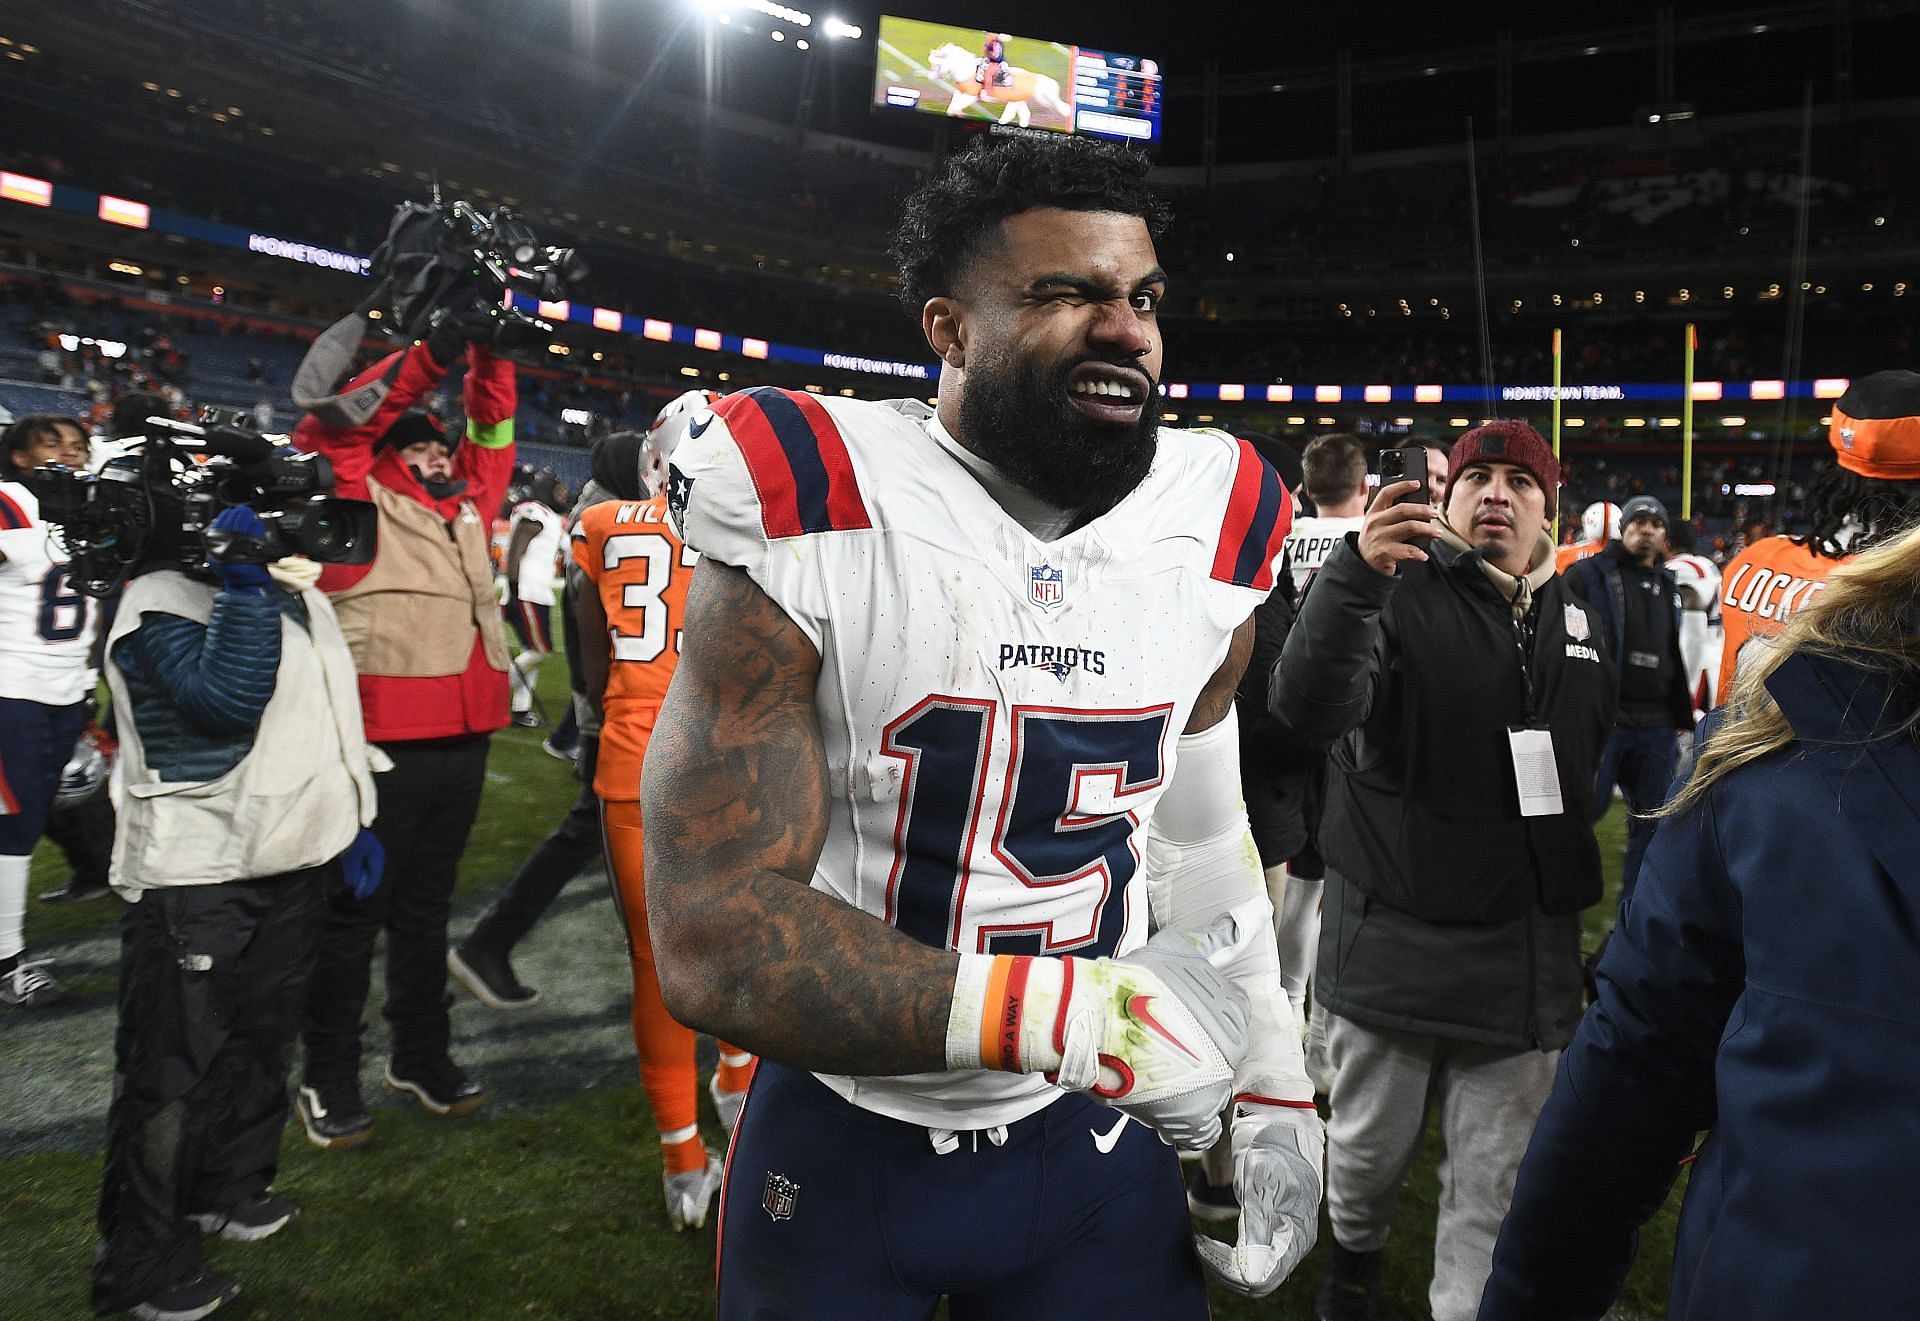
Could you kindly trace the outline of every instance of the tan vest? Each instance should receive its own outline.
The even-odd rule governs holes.
[[[379,511],[378,551],[371,569],[360,581],[331,597],[356,665],[361,675],[409,678],[444,677],[465,672],[478,629],[488,664],[498,672],[508,670],[509,656],[495,590],[485,525],[471,502],[462,502],[458,516],[448,525],[435,510],[368,479],[369,495]]]
[[[323,595],[311,589],[301,594],[310,618],[306,628],[281,615],[282,646],[276,684],[247,754],[234,768],[211,782],[164,781],[148,766],[121,670],[111,662],[112,646],[139,627],[147,613],[166,613],[204,624],[210,620],[217,588],[172,570],[135,577],[125,590],[109,640],[107,674],[119,720],[119,755],[110,785],[118,815],[109,879],[123,898],[136,901],[145,889],[208,884],[268,876],[320,865],[338,856],[376,816],[377,801],[372,772],[392,764],[364,741],[356,676],[333,611]]]

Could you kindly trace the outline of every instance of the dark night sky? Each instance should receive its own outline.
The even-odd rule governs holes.
[[[1650,35],[1657,5],[1641,2],[1596,6],[1551,3],[1406,3],[1399,0],[1234,5],[938,0],[791,0],[821,19],[832,13],[867,29],[860,42],[823,42],[815,27],[810,54],[767,38],[767,19],[746,12],[723,28],[684,0],[486,0],[495,21],[525,39],[560,41],[666,90],[694,96],[704,92],[702,43],[711,32],[721,103],[771,119],[792,118],[808,61],[817,73],[810,127],[907,146],[924,146],[933,136],[925,120],[870,112],[873,37],[881,11],[1158,59],[1170,78],[1162,159],[1171,164],[1199,159],[1201,104],[1195,92],[1207,61],[1216,61],[1225,74],[1329,68],[1342,50],[1358,61],[1491,45],[1503,30],[1519,39],[1631,29]],[[1809,81],[1819,102],[1833,93],[1831,32],[1815,29],[1752,35],[1711,46],[1681,44],[1676,57],[1676,96],[1707,115],[1796,108]],[[1514,131],[1521,135],[1625,125],[1657,92],[1651,49],[1518,68],[1514,85]],[[1360,152],[1431,146],[1462,133],[1467,116],[1490,133],[1494,112],[1493,76],[1442,75],[1355,90],[1354,147]],[[1335,100],[1331,91],[1297,91],[1224,101],[1220,137],[1222,162],[1326,156],[1334,151]],[[1854,28],[1857,97],[1912,96],[1907,56],[1920,42],[1920,17],[1860,18]],[[1718,0],[1688,0],[1674,7],[1679,18],[1758,13],[1766,7]]]

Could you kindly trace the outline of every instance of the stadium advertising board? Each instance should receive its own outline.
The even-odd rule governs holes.
[[[984,30],[883,15],[878,28],[873,96],[874,106],[1151,144],[1159,140],[1162,94],[1160,66],[1153,60]]]

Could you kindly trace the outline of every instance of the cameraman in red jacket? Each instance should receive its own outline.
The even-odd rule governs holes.
[[[304,1016],[305,1076],[295,1106],[311,1143],[322,1148],[354,1147],[372,1138],[372,1121],[360,1089],[361,1038],[375,936],[384,928],[388,939],[386,1007],[392,1042],[384,1083],[437,1115],[460,1116],[480,1107],[485,1091],[450,1059],[446,981],[447,927],[457,869],[479,806],[491,732],[507,724],[509,653],[495,599],[487,522],[502,502],[514,465],[515,368],[490,350],[493,320],[480,310],[468,316],[440,314],[425,339],[382,360],[343,387],[341,398],[386,387],[378,406],[358,425],[309,413],[295,430],[294,444],[331,460],[340,497],[369,499],[378,510],[378,551],[371,565],[327,567],[319,584],[331,597],[356,665],[367,737],[392,763],[376,776],[380,810],[372,828],[386,849],[386,882],[364,901],[339,886],[329,900]],[[448,435],[433,414],[416,407],[464,356],[465,436]]]

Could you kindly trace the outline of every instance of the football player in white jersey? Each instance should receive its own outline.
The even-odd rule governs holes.
[[[1334,546],[1360,527],[1367,499],[1367,460],[1360,438],[1344,433],[1328,433],[1310,441],[1302,455],[1303,483],[1316,514],[1295,519],[1286,539],[1287,561],[1292,574],[1294,595],[1297,601]]]
[[[1712,709],[1719,701],[1716,687],[1722,661],[1724,634],[1720,602],[1721,570],[1712,560],[1695,552],[1692,528],[1682,521],[1668,527],[1666,567],[1674,573],[1681,598],[1680,646],[1697,717]]]
[[[720,1317],[928,1318],[944,1294],[953,1318],[1052,1319],[1100,1310],[1197,1321],[1208,1314],[1202,1271],[1251,1296],[1271,1291],[1314,1242],[1323,1138],[1303,1066],[1297,1010],[1282,988],[1263,876],[1242,809],[1232,697],[1251,642],[1250,613],[1271,589],[1291,509],[1282,483],[1251,446],[1223,435],[1158,429],[1159,307],[1166,283],[1152,240],[1166,220],[1138,154],[1082,140],[983,139],[908,200],[895,243],[904,296],[941,362],[937,413],[768,389],[740,391],[693,420],[673,461],[669,497],[687,544],[701,553],[682,624],[682,658],[653,734],[643,779],[650,924],[665,1001],[678,1019],[764,1055],[735,1132],[721,1212]],[[1230,1103],[1241,1220],[1235,1243],[1193,1238],[1174,1150],[1209,1146]]]
[[[571,496],[550,471],[536,472],[529,497],[513,507],[510,537],[504,565],[509,588],[507,616],[523,647],[513,659],[510,672],[512,717],[516,725],[536,726],[542,722],[533,712],[535,683],[540,666],[552,652],[551,610],[554,600],[559,551],[565,535],[565,519],[560,511],[571,504]]]
[[[18,479],[33,468],[71,457],[77,425],[70,418],[31,414],[12,423],[0,439],[0,591],[0,1003],[25,1006],[47,1004],[61,997],[60,987],[45,970],[46,960],[29,961],[24,954],[24,913],[31,854],[44,829],[64,767],[91,715],[90,696],[96,679],[88,661],[98,620],[96,603],[74,589],[68,575],[67,555],[49,526],[39,518],[39,499]]]

